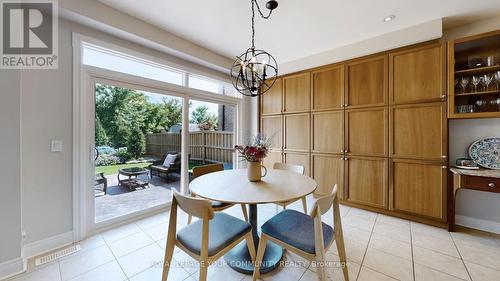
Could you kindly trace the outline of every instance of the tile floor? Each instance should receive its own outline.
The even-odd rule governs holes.
[[[500,238],[496,235],[470,231],[463,231],[449,234],[446,230],[349,207],[341,206],[342,220],[348,260],[350,280],[367,281],[392,281],[396,280],[433,281],[493,281],[500,280]],[[125,281],[161,281],[161,267],[166,239],[166,232],[168,224],[168,214],[159,214],[122,226],[107,231],[89,238],[81,242],[82,251],[49,264],[34,269],[33,260],[29,261],[28,272],[12,279],[12,281]],[[262,276],[263,280],[294,281],[318,280],[314,266],[302,261],[299,257],[288,252],[285,257],[289,267],[278,269],[271,273]],[[168,280],[182,280],[193,281],[198,279],[198,266],[189,256],[177,249],[173,258],[177,265],[172,267]],[[209,268],[208,280],[251,280],[250,276],[243,275],[234,271],[225,265],[219,263]],[[272,216],[276,210],[274,205],[261,205],[259,209],[259,225]],[[332,267],[326,270],[330,280],[344,280],[340,268]],[[327,261],[338,262],[337,249],[333,247],[327,252]],[[227,210],[231,215],[242,217],[240,206],[236,206]],[[324,222],[332,223],[331,212],[324,215]],[[182,214],[178,223],[181,227],[187,221]],[[291,208],[301,210],[300,202]]]

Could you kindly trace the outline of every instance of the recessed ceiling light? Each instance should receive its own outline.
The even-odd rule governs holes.
[[[385,19],[384,17],[384,22],[388,22],[393,20],[397,17],[394,15],[391,15],[387,16]]]

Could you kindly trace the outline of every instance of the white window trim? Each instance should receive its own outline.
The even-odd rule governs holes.
[[[89,206],[93,206],[93,198],[87,193],[94,180],[94,171],[89,171],[89,163],[93,160],[91,155],[93,151],[93,140],[89,139],[94,135],[88,128],[93,128],[94,117],[91,113],[95,110],[90,108],[88,92],[94,87],[96,81],[109,82],[114,85],[133,86],[134,89],[180,97],[183,98],[183,120],[189,120],[189,100],[193,99],[203,101],[236,106],[236,130],[234,138],[235,143],[241,143],[243,139],[243,134],[247,129],[242,119],[247,109],[243,99],[199,90],[155,80],[86,65],[82,65],[83,43],[90,43],[161,64],[165,64],[193,74],[220,80],[220,77],[214,77],[189,68],[173,64],[157,58],[130,50],[73,32],[73,164],[73,238],[74,242],[80,241],[92,233],[108,227],[113,224],[125,223],[169,207],[168,205],[129,215],[97,224],[94,223],[94,216],[89,216]],[[181,190],[186,191],[188,183],[184,182],[188,177],[188,145],[189,137],[188,122],[183,122],[182,153]],[[238,168],[240,164],[236,157],[233,159],[234,167]],[[188,75],[184,75],[184,82],[187,82]]]

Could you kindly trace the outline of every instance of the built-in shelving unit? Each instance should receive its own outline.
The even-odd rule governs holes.
[[[448,74],[448,91],[449,95],[448,104],[448,114],[449,118],[471,118],[500,117],[500,31],[496,31],[487,33],[450,41],[448,47],[448,57],[449,61]]]

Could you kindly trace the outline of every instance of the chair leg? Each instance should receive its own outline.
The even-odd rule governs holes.
[[[173,241],[167,241],[164,260],[163,267],[162,281],[166,281],[167,280],[169,271],[170,265],[175,247],[175,242]]]
[[[267,242],[267,240],[265,234],[263,234],[260,239],[257,254],[255,260],[255,264],[253,276],[252,280],[255,281],[260,277],[260,266],[262,262],[264,255]]]
[[[305,215],[306,213],[307,215],[307,201],[305,196],[303,197],[302,198],[302,203]]]
[[[249,221],[246,205],[244,204],[240,204],[241,206],[242,211],[245,221],[247,222]]]
[[[348,270],[347,264],[345,247],[342,233],[334,235],[336,236],[335,240],[336,240],[337,249],[339,256],[343,272],[344,278],[345,281],[349,281]]]
[[[192,215],[188,214],[187,225],[191,224],[192,219]]]
[[[208,266],[208,262],[205,261],[203,266],[200,264],[199,281],[205,281],[207,280]]]
[[[254,242],[251,230],[247,235],[246,240],[249,253],[253,262],[255,262],[256,255],[256,251]]]
[[[316,269],[318,276],[319,281],[325,281],[327,280],[326,276],[325,265],[325,257],[324,253],[317,253],[316,256]]]

